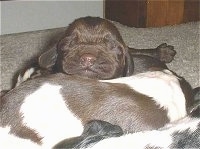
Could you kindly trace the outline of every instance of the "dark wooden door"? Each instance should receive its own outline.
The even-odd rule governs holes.
[[[140,27],[157,27],[161,26],[178,24],[191,21],[195,21],[200,20],[200,0],[162,0],[158,1],[154,0],[105,0],[105,18],[116,21],[129,26]]]
[[[141,27],[145,27],[146,25],[146,6],[147,6],[145,1],[131,0],[105,0],[105,18],[112,20],[117,21],[123,24],[130,26]]]

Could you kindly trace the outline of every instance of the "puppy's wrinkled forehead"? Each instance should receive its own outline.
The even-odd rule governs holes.
[[[85,17],[76,20],[70,25],[68,29],[69,33],[75,33],[78,37],[81,42],[100,42],[103,40],[111,38],[118,41],[122,43],[124,43],[120,34],[118,30],[112,23],[107,20],[101,18],[95,17]]]

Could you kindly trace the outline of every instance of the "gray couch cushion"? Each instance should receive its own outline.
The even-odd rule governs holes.
[[[194,87],[199,86],[199,76],[200,72],[199,67],[200,52],[199,51],[200,47],[199,42],[199,28],[200,22],[195,22],[184,24],[172,26],[168,26],[159,28],[135,28],[127,27],[116,22],[113,23],[117,26],[124,40],[128,46],[138,48],[150,48],[158,46],[160,44],[165,42],[174,46],[177,53],[175,59],[172,63],[168,64],[169,68],[174,71],[179,75],[184,77]],[[20,69],[24,68],[28,61],[34,57],[41,53],[54,43],[63,35],[65,28],[56,28],[58,29],[53,29],[16,34],[5,35],[1,36],[1,61],[0,65],[1,71],[1,83],[0,81],[1,90],[11,88],[12,80],[14,76]]]

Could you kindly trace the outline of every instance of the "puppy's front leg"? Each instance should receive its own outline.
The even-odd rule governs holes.
[[[165,43],[164,43],[160,45],[156,48],[150,49],[138,49],[130,48],[129,46],[129,50],[130,52],[132,57],[134,57],[136,55],[144,55],[152,57],[157,59],[161,61],[162,62],[166,63],[170,63],[174,58],[175,54],[176,56],[176,51],[175,51],[173,46],[169,45],[168,45]]]

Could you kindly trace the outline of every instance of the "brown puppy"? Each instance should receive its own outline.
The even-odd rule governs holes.
[[[153,68],[165,69],[168,67],[164,64],[172,61],[174,56],[177,53],[174,51],[172,46],[167,46],[167,44],[163,44],[159,46],[155,49],[140,49],[140,50],[128,48],[125,44],[117,28],[108,20],[96,17],[83,17],[85,18],[80,18],[71,23],[67,29],[64,37],[58,42],[57,47],[54,47],[46,52],[40,56],[39,61],[39,65],[43,68],[51,70],[55,73],[60,72],[68,74],[75,74],[80,75],[86,77],[98,79],[110,79],[124,76],[128,76],[133,74],[133,72],[138,73],[150,70]],[[134,71],[133,62],[135,63],[136,71]]]
[[[57,45],[56,54],[55,51],[50,51],[44,55],[40,56],[39,62],[42,67],[47,68],[50,66],[54,66],[53,69],[54,72],[62,72],[68,74],[75,74],[91,78],[100,79],[108,79],[120,77],[124,76],[128,76],[133,73],[133,65],[130,57],[128,53],[128,49],[123,40],[116,27],[106,20],[99,18],[89,17],[76,19],[67,29],[65,37],[61,39]],[[49,58],[54,56],[55,59],[51,59],[49,62]]]

